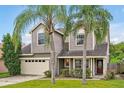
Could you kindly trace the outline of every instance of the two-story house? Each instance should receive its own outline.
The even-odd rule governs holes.
[[[50,50],[49,45],[46,45],[45,42],[45,35],[44,31],[41,26],[41,24],[38,25],[32,29],[31,34],[32,39],[31,44],[28,45],[22,48],[21,65],[21,73],[23,74],[40,75],[44,75],[44,72],[48,70],[50,70]],[[56,66],[57,70],[56,74],[60,74],[61,69],[66,68],[67,68],[71,71],[73,69],[77,68],[81,68],[81,66],[83,55],[83,44],[84,36],[85,34],[83,29],[80,29],[75,36],[72,32],[65,41],[63,38],[63,33],[60,31],[55,31],[54,34],[54,41],[57,57],[57,62]],[[99,45],[96,44],[94,33],[93,32],[88,34],[87,43],[87,63],[86,67],[90,68],[91,70],[91,74],[93,77],[96,76],[103,76],[106,74],[107,70],[107,60],[106,62],[107,54],[107,39],[105,39],[103,44]]]

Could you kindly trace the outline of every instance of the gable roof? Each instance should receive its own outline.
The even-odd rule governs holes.
[[[31,44],[29,44],[25,46],[22,48],[22,54],[31,54]]]
[[[32,28],[30,32],[31,34],[34,30],[35,32],[35,29],[39,27],[42,23],[41,22],[39,23]],[[61,35],[63,35],[62,31],[59,29],[57,29],[54,31]]]

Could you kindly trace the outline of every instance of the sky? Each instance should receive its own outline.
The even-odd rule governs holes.
[[[120,6],[122,5],[119,5],[115,6],[117,5],[110,6],[112,5],[108,6],[107,5],[102,7],[106,8],[112,15],[113,16],[113,20],[110,23],[110,38],[111,42],[115,43],[124,42],[124,5]],[[8,33],[12,34],[14,26],[14,21],[19,14],[27,7],[25,6],[11,6],[13,5],[8,6],[0,5],[0,42],[2,41],[3,35],[6,35],[4,34]],[[31,42],[31,38],[29,32],[31,30],[28,31],[24,34],[23,35],[22,40],[23,38],[23,42],[28,44],[29,43]],[[33,29],[31,28],[30,28],[28,29]]]

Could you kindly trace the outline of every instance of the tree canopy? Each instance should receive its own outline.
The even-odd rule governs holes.
[[[120,42],[122,43],[114,44],[110,44],[110,59],[111,63],[118,63],[122,62],[122,61],[124,58],[124,42]]]
[[[4,36],[3,39],[3,43],[2,52],[3,50],[2,58],[4,61],[4,63],[7,68],[10,75],[16,75],[20,74],[20,62],[19,55],[21,52],[21,44],[20,47],[17,48],[17,51],[15,51],[15,47],[12,41],[12,38],[10,34],[8,34]]]

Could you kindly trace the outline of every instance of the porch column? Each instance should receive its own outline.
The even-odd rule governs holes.
[[[93,68],[93,76],[95,76],[95,60],[96,59],[92,58],[92,62]]]
[[[93,68],[92,62],[92,58],[90,58],[90,64],[91,74],[91,78],[93,75],[93,71],[92,66]]]
[[[60,71],[59,70],[59,59],[57,57],[57,74],[58,76]]]
[[[104,58],[103,61],[103,75],[105,76],[107,72],[107,65],[106,58]]]

